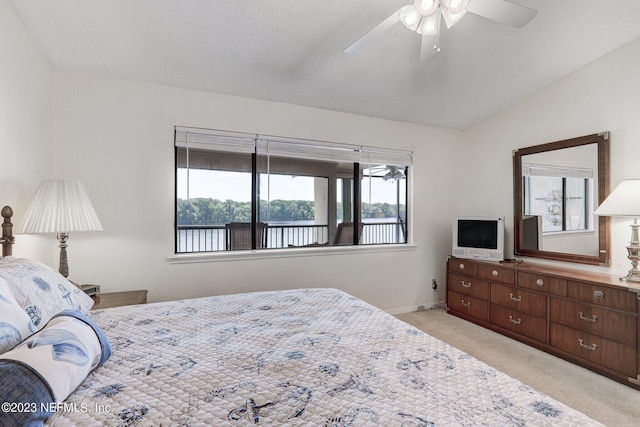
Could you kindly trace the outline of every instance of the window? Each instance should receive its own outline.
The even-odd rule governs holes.
[[[238,250],[300,248],[336,245],[367,245],[407,243],[407,177],[411,162],[412,152],[341,144],[188,128],[176,127],[175,134],[176,211],[175,215],[176,253],[209,252]]]
[[[398,243],[407,241],[406,230],[406,182],[405,178],[407,171],[401,167],[384,165],[380,165],[364,169],[361,187],[362,190],[360,216],[363,223],[363,243]]]
[[[542,233],[593,230],[591,202],[593,195],[593,171],[589,169],[544,165],[523,164],[524,215],[541,216]]]

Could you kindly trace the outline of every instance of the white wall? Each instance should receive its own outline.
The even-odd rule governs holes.
[[[99,283],[105,291],[145,288],[150,290],[150,301],[224,293],[305,286],[337,286],[385,309],[396,310],[431,304],[444,299],[444,261],[450,250],[451,218],[455,215],[505,215],[507,222],[507,253],[512,252],[512,149],[608,130],[611,134],[612,187],[624,178],[637,176],[640,147],[640,78],[640,41],[636,41],[461,133],[433,128],[290,105],[54,71],[30,39],[7,0],[0,0],[0,47],[4,63],[0,70],[0,141],[4,163],[0,171],[0,203],[14,205],[17,226],[40,179],[54,177],[83,180],[106,229],[100,233],[75,233],[69,240],[71,278],[84,283]],[[391,146],[415,150],[414,200],[411,222],[416,249],[411,251],[183,264],[170,264],[167,259],[173,248],[173,125],[185,125],[379,146]],[[13,252],[19,256],[31,256],[55,266],[57,249],[54,237],[19,236]],[[627,221],[613,220],[613,273],[628,269],[624,248],[629,232]],[[440,292],[435,294],[429,285],[433,277],[441,283]]]
[[[461,178],[466,189],[456,204],[460,210],[473,205],[484,211],[497,211],[506,214],[509,230],[513,231],[513,207],[511,195],[513,190],[511,154],[514,149],[606,131],[610,131],[611,167],[611,190],[624,178],[640,178],[640,38],[613,52],[465,131],[459,153],[468,174]],[[573,266],[615,274],[625,274],[630,267],[625,248],[630,235],[629,220],[612,219],[612,268],[591,267],[574,264]],[[513,234],[511,233],[507,246],[513,255]]]
[[[192,91],[143,83],[120,81],[82,74],[56,72],[54,79],[54,162],[65,162],[65,176],[83,181],[106,231],[97,233],[75,233],[69,240],[70,277],[78,282],[99,284],[107,291],[148,288],[151,301],[236,292],[301,287],[339,287],[384,309],[412,309],[419,305],[432,305],[444,299],[444,294],[431,291],[431,279],[435,278],[444,286],[446,256],[450,250],[451,186],[452,170],[447,166],[452,162],[459,133],[422,126],[258,100]],[[181,125],[379,146],[388,146],[415,150],[413,221],[415,250],[397,252],[294,257],[185,264],[172,264],[166,259],[173,251],[174,168],[173,125]]]
[[[57,168],[51,161],[52,155],[52,69],[47,60],[33,41],[18,18],[8,0],[0,0],[0,206],[9,205],[14,209],[14,218],[19,218],[23,216],[37,185],[42,178],[50,176]],[[32,236],[19,237],[22,241],[22,252],[27,256],[32,256],[46,262],[52,262],[56,247],[47,238]]]
[[[3,164],[0,170],[0,205],[9,204],[15,209],[14,222],[17,228],[41,179],[49,178],[81,179],[94,203],[106,231],[98,233],[74,233],[69,240],[70,278],[81,283],[98,283],[107,291],[147,288],[152,301],[235,292],[312,286],[341,288],[385,309],[408,310],[420,305],[432,305],[444,299],[445,259],[450,249],[449,225],[452,211],[449,163],[454,155],[457,132],[295,106],[56,71],[33,42],[7,0],[0,0],[0,145]],[[173,125],[185,125],[379,146],[393,146],[415,150],[414,201],[410,218],[416,247],[411,251],[232,261],[191,264],[170,264],[166,258],[173,252],[174,164],[173,160]],[[35,258],[57,268],[57,243],[54,236],[17,236],[14,255]],[[432,277],[442,285],[439,293],[431,290]]]

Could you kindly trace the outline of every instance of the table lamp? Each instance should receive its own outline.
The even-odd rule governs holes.
[[[617,217],[633,217],[635,221],[631,225],[632,234],[629,246],[627,246],[628,256],[632,264],[632,268],[626,276],[619,278],[623,281],[640,282],[640,272],[638,269],[638,263],[640,259],[640,242],[638,230],[639,226],[637,219],[640,215],[640,179],[628,179],[622,181],[594,212],[595,215]]]
[[[25,218],[18,232],[20,234],[51,233],[57,233],[60,250],[59,271],[64,277],[68,277],[69,272],[66,248],[69,232],[82,231],[103,231],[102,225],[83,186],[79,181],[67,180],[45,180],[40,183],[35,196],[26,213]]]

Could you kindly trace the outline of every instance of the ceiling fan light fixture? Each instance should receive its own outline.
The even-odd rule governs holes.
[[[414,6],[421,16],[425,16],[433,14],[438,8],[439,4],[439,0],[416,0]]]
[[[418,11],[415,6],[411,6],[405,10],[400,14],[400,18],[403,24],[409,29],[415,32],[420,22],[421,15]]]
[[[354,53],[372,39],[391,28],[399,21],[407,28],[422,35],[421,50],[421,61],[430,56],[426,46],[433,45],[436,52],[440,52],[439,43],[440,34],[443,29],[441,20],[444,20],[447,28],[451,27],[464,16],[467,10],[473,14],[516,28],[520,28],[529,23],[536,15],[537,11],[528,7],[518,5],[509,0],[457,0],[414,0],[412,4],[407,4],[385,19],[346,48],[344,52],[350,54]],[[436,36],[437,40],[434,45],[431,35]],[[434,32],[433,19],[436,23],[435,28],[435,34],[430,34]]]
[[[436,12],[430,15],[424,16],[421,21],[416,31],[418,33],[422,35],[434,35],[438,33],[439,22],[440,18],[439,13]]]
[[[448,9],[444,8],[442,11],[442,15],[448,29],[449,28],[450,28],[456,23],[465,15],[466,11],[466,9],[462,10],[462,11],[457,13],[453,13]]]
[[[470,0],[441,0],[446,9],[452,14],[457,14],[466,11]]]
[[[388,172],[382,177],[384,181],[386,181],[390,180],[393,182],[406,178],[403,172],[399,167],[395,166],[388,166]]]

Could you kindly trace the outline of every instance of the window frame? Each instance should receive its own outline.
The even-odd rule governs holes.
[[[544,177],[562,180],[560,188],[561,193],[557,200],[560,200],[561,221],[559,230],[543,230],[542,233],[546,235],[557,235],[571,233],[576,233],[593,232],[593,223],[588,220],[592,217],[593,211],[590,207],[590,190],[593,186],[592,178],[588,178],[565,176],[551,176],[523,175],[522,179],[523,197],[524,204],[523,211],[524,215],[544,215],[537,212],[531,212],[532,197],[531,184],[532,178],[538,177],[542,178]],[[567,195],[567,179],[581,179],[583,182],[582,204],[583,212],[584,228],[567,229],[568,217],[571,213],[567,208],[569,198]]]
[[[404,240],[396,243],[369,243],[361,246],[357,232],[359,227],[355,227],[354,239],[352,247],[408,246],[411,239],[409,223],[410,204],[412,199],[410,192],[409,178],[413,166],[412,151],[343,144],[312,140],[304,140],[242,133],[176,126],[174,130],[174,172],[175,180],[174,203],[174,256],[184,258],[186,254],[191,258],[201,258],[201,255],[222,255],[247,251],[230,251],[226,249],[180,251],[178,209],[179,200],[178,193],[178,175],[181,168],[180,149],[186,147],[186,167],[189,171],[189,149],[201,149],[209,151],[217,151],[207,144],[206,139],[221,136],[227,146],[223,151],[230,153],[236,153],[228,146],[237,137],[245,142],[255,140],[255,148],[251,155],[251,226],[254,231],[259,221],[260,208],[259,179],[262,172],[258,164],[261,160],[259,142],[264,141],[279,144],[287,150],[293,150],[291,159],[275,157],[282,162],[294,165],[298,162],[325,162],[322,152],[319,158],[305,158],[305,149],[318,150],[318,149],[341,150],[351,159],[362,158],[364,152],[371,166],[372,157],[376,160],[389,158],[404,169],[404,225],[403,232]],[[362,223],[361,212],[361,194],[360,181],[362,177],[361,162],[353,161],[353,185],[353,220],[356,224]],[[251,237],[252,242],[250,252],[261,252],[269,251],[288,252],[297,250],[303,247],[258,248],[255,231]],[[187,143],[179,142],[179,133],[186,133]],[[190,144],[188,134],[196,134],[195,144]],[[312,248],[304,247],[304,252],[313,249],[319,250],[327,247]],[[300,154],[296,151],[298,147],[303,147]],[[337,173],[333,178],[337,184],[338,178]],[[330,243],[324,243],[330,248],[334,248]],[[326,208],[331,211],[329,202]],[[243,153],[249,154],[245,147]],[[329,233],[329,242],[333,234]],[[404,159],[399,164],[397,159]],[[336,219],[336,212],[332,217]],[[338,252],[344,252],[343,248]],[[311,174],[304,176],[315,176]]]

